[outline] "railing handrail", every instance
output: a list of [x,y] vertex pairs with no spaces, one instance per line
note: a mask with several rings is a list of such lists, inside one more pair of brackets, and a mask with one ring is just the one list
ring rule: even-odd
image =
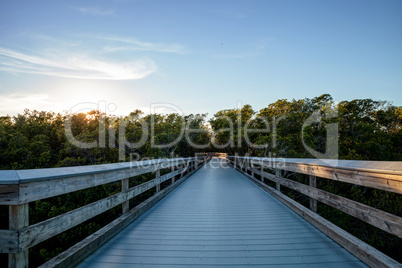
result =
[[333,160],[327,159],[323,160],[317,159],[277,158],[252,157],[234,156],[228,156],[229,159],[236,159],[258,165],[261,164],[268,168],[277,169],[319,177],[368,187],[396,193],[402,194],[402,162],[398,161],[371,161],[349,160]]
[[153,159],[141,161],[136,161],[94,165],[88,165],[69,167],[46,168],[40,169],[7,170],[0,170],[0,185],[5,184],[16,184],[25,183],[71,177],[115,171],[130,169],[131,168],[144,167],[152,165],[159,165],[169,163],[184,161],[192,161],[203,156],[198,157],[180,158],[157,159]]
[[266,163],[282,163],[320,166],[332,168],[337,169],[352,170],[368,172],[385,174],[389,174],[402,175],[402,161],[379,161],[357,160],[348,160],[326,159],[302,158],[280,158],[258,157],[232,156],[228,156],[228,158],[236,157],[242,159],[247,159],[257,161],[262,161]]

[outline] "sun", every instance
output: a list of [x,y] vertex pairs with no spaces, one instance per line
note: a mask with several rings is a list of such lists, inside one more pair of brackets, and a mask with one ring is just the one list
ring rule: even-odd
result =
[[91,114],[87,113],[86,118],[88,120],[93,120],[95,118],[94,114]]

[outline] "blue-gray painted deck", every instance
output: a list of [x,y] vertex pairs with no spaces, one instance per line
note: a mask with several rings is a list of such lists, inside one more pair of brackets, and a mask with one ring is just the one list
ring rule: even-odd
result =
[[214,168],[220,160],[214,159],[208,164],[199,170],[165,198],[81,263],[80,267],[205,267],[248,267],[252,266],[293,267],[366,267],[359,260],[269,194],[258,187],[238,172],[232,168]]

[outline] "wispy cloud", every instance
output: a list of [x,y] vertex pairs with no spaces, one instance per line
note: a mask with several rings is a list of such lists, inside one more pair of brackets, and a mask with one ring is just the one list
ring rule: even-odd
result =
[[29,55],[12,50],[0,47],[0,70],[21,73],[28,73],[62,77],[89,79],[98,79],[121,80],[140,79],[145,77],[152,73],[156,70],[156,64],[151,60],[139,60],[132,62],[117,63],[95,59],[87,55],[61,55],[57,56],[47,53],[37,53],[37,55]]
[[116,12],[113,10],[111,10],[101,9],[97,7],[70,7],[78,11],[82,14],[97,16],[107,16],[112,15]]
[[50,104],[50,102],[46,100],[48,100],[48,95],[46,94],[36,94],[12,93],[13,94],[0,95],[0,98],[1,102],[7,102],[14,103],[27,102],[41,102]]
[[16,114],[22,112],[26,108],[35,109],[39,109],[45,107],[49,107],[57,104],[49,100],[49,96],[47,94],[35,93],[13,93],[9,94],[4,94],[0,95],[0,103],[2,104],[0,107],[0,114]]
[[30,33],[27,37],[31,39],[44,41],[58,47],[76,47],[82,44],[91,44],[91,46],[95,47],[98,52],[112,53],[122,51],[138,51],[161,52],[165,53],[188,54],[189,52],[185,46],[175,43],[153,42],[149,42],[141,41],[135,38],[122,36],[104,35],[90,35],[92,34],[69,36],[68,38],[60,39],[40,34],[34,34]]
[[126,50],[143,51],[150,51],[170,53],[187,54],[188,52],[185,47],[179,44],[172,44],[158,43],[144,42],[133,38],[129,38],[113,36],[97,36],[96,38],[111,42],[111,44],[104,46],[103,49],[106,52],[113,52]]
[[[77,36],[50,37],[45,35],[29,33],[21,36],[19,43],[13,46],[0,46],[0,71],[4,71],[16,73],[27,73],[60,77],[91,79],[125,80],[136,79],[141,79],[156,71],[157,67],[155,62],[152,59],[154,52],[165,53],[185,54],[187,52],[184,46],[174,43],[152,42],[145,42],[134,38],[117,36],[97,36],[93,35]],[[140,51],[149,52],[149,56],[139,55],[130,51]],[[38,46],[23,47],[23,43],[32,44],[41,44]]]

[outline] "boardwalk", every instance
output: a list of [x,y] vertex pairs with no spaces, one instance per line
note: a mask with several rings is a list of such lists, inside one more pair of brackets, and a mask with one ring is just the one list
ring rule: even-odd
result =
[[169,195],[85,260],[79,267],[238,267],[268,267],[366,267],[363,263],[304,220],[291,210],[254,184],[234,169],[218,167],[218,159],[214,159],[208,164],[199,170]]

